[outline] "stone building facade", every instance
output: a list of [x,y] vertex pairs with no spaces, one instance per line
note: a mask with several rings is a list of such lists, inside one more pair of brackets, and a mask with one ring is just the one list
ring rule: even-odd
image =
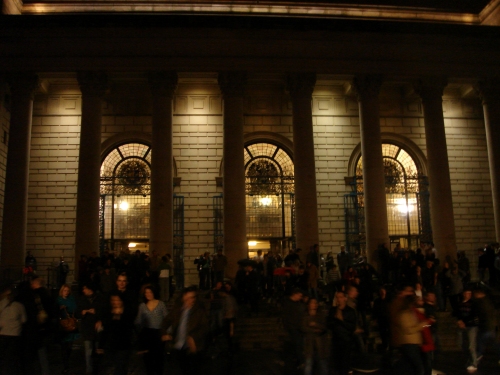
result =
[[[159,252],[171,251],[175,240],[172,203],[165,203],[173,194],[184,197],[182,259],[186,284],[196,283],[197,273],[193,260],[205,251],[214,252],[214,197],[224,196],[224,250],[233,263],[247,255],[245,193],[244,146],[265,142],[286,149],[294,163],[295,245],[305,249],[317,242],[322,253],[337,252],[346,241],[346,195],[353,191],[349,177],[355,176],[358,159],[363,152],[366,252],[370,259],[376,246],[389,240],[381,144],[392,144],[406,151],[429,179],[431,232],[441,258],[464,249],[475,265],[475,249],[485,242],[498,241],[500,219],[498,185],[500,116],[494,105],[500,106],[497,78],[500,73],[499,33],[495,26],[462,25],[456,12],[439,12],[444,19],[432,24],[409,19],[401,22],[350,19],[312,19],[303,14],[292,18],[220,16],[210,21],[201,15],[123,16],[48,15],[38,18],[3,15],[0,46],[1,100],[0,109],[0,178],[2,241],[0,268],[18,267],[29,249],[43,268],[63,256],[75,267],[79,256],[98,250],[99,240],[99,168],[107,154],[119,145],[136,142],[150,146],[153,157],[151,164],[151,236],[144,241]],[[27,148],[16,129],[30,129]],[[14,151],[29,158],[27,166],[11,156]],[[25,14],[35,12],[36,3],[24,3]],[[25,206],[25,217],[15,208]],[[8,9],[20,8],[7,0]],[[18,190],[25,184],[27,197]],[[7,163],[16,168],[9,173]]]

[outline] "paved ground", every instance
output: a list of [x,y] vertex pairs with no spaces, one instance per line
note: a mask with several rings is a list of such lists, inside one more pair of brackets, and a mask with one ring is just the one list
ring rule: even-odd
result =
[[[270,350],[262,351],[239,351],[231,360],[222,346],[220,350],[211,350],[210,354],[216,358],[207,357],[206,365],[201,374],[214,375],[297,375],[304,372],[296,370],[291,370],[284,358],[283,353]],[[466,375],[465,360],[461,352],[446,352],[437,356],[435,364],[436,374],[457,375]],[[70,375],[81,375],[85,374],[83,349],[80,345],[76,344],[72,355]],[[500,366],[490,353],[481,362],[476,375],[500,375]],[[58,344],[53,344],[49,346],[51,374],[62,374],[62,368]],[[142,362],[142,358],[136,354],[133,354],[129,371],[129,375],[141,375],[146,374]],[[406,375],[399,371],[380,370],[372,374],[383,375]],[[99,375],[107,375],[112,374],[112,364],[107,361]],[[36,370],[30,375],[38,375]],[[355,375],[362,374],[355,371]]]

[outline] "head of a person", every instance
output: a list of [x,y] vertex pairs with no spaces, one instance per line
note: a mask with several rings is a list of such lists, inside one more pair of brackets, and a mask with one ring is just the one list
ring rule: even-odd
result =
[[340,308],[344,308],[346,306],[347,300],[347,296],[345,292],[343,291],[337,291],[335,295],[335,299],[337,304]]
[[313,251],[318,252],[319,252],[319,245],[318,244],[314,244],[313,247]]
[[262,256],[262,250],[258,250],[257,253],[257,254],[259,257]]
[[379,288],[379,295],[381,299],[385,299],[387,295],[387,291],[384,287],[380,287],[382,288]]
[[474,290],[473,295],[475,299],[480,299],[486,297],[486,294],[484,290],[480,288],[478,288]]
[[409,296],[414,295],[414,288],[410,285],[406,285],[401,288],[398,293],[398,296],[403,298]]
[[310,298],[308,302],[308,311],[317,311],[318,307],[318,301],[314,298]]
[[421,291],[422,289],[422,284],[418,282],[416,283],[415,284],[415,290],[417,291]]
[[434,305],[436,302],[436,294],[432,291],[430,291],[426,293],[425,292],[424,299],[427,304]]
[[298,270],[298,274],[301,275],[303,275],[305,272],[305,267],[302,265],[301,265]]
[[123,273],[119,275],[118,276],[116,280],[117,289],[120,291],[125,291],[127,287],[128,282],[127,275],[124,273]]
[[2,300],[5,298],[10,298],[12,291],[11,285],[9,284],[4,284],[0,286],[0,300]]
[[295,302],[302,300],[303,296],[303,292],[301,289],[297,288],[293,290],[291,296],[290,294],[290,299]]
[[112,294],[110,297],[110,302],[112,309],[124,308],[124,303],[122,297],[118,294]]
[[197,291],[195,288],[189,287],[184,290],[182,294],[182,305],[183,309],[190,309],[195,305],[197,297]]
[[223,250],[219,248],[217,251],[217,254],[220,256],[223,254],[222,251]]
[[356,299],[357,298],[359,293],[357,287],[350,285],[347,289],[347,297],[352,299]]
[[84,295],[84,296],[88,297],[92,296],[95,292],[95,287],[93,284],[89,283],[85,283],[82,288],[82,292]]
[[342,254],[343,253],[345,252],[345,246],[341,246],[340,249]]
[[463,301],[464,303],[472,298],[472,290],[469,288],[465,288],[462,293]]
[[59,296],[65,298],[67,298],[71,293],[71,289],[69,285],[67,284],[63,284],[60,289],[59,292]]
[[35,290],[41,288],[42,286],[42,279],[40,277],[36,276],[37,277],[32,278],[30,282],[30,285],[31,289]]
[[226,282],[224,285],[224,288],[228,293],[231,292],[232,288],[232,284],[230,282]]
[[141,289],[143,289],[142,292],[143,300],[146,304],[149,300],[150,301],[157,299],[155,290],[152,285],[146,285]]

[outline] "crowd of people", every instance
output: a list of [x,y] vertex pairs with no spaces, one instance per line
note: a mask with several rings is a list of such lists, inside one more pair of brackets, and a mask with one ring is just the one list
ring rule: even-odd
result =
[[470,284],[470,265],[463,252],[440,265],[433,244],[423,244],[416,252],[407,251],[398,246],[391,252],[383,245],[376,251],[381,264],[378,272],[357,254],[351,254],[342,246],[339,253],[322,256],[316,244],[304,255],[300,249],[290,251],[285,257],[269,252],[239,262],[240,268],[232,282],[226,278],[227,259],[220,250],[212,256],[206,253],[195,260],[200,276],[200,285],[177,291],[175,303],[168,304],[174,290],[172,283],[173,266],[169,256],[149,255],[140,252],[116,257],[108,252],[82,257],[79,264],[78,283],[70,286],[61,280],[55,295],[45,288],[41,279],[34,274],[26,281],[15,286],[3,285],[0,297],[0,374],[52,374],[47,354],[47,343],[55,337],[60,345],[63,373],[70,372],[73,344],[78,341],[83,343],[85,368],[87,374],[98,374],[104,363],[111,363],[116,375],[127,374],[132,353],[142,356],[146,374],[199,374],[206,360],[206,354],[218,339],[223,339],[229,357],[237,350],[234,336],[239,308],[254,316],[265,301],[281,309],[282,324],[288,335],[284,353],[287,373],[348,375],[353,371],[353,358],[375,350],[387,358],[385,373],[431,375],[435,351],[439,350],[438,311],[451,311],[456,320],[457,329],[470,373],[475,371],[487,347],[500,351],[496,338],[498,326],[493,305],[483,288],[497,284],[498,245],[486,246],[482,253],[493,260],[493,270],[489,269],[491,262],[481,263],[486,275],[480,274],[480,283]]

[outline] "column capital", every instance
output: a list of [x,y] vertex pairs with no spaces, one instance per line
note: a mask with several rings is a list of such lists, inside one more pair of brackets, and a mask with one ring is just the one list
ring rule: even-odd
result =
[[243,71],[227,71],[223,72],[219,72],[218,77],[218,83],[222,92],[223,96],[230,96],[239,97],[244,96],[247,82],[247,73]]
[[444,89],[448,83],[447,78],[442,76],[437,77],[423,77],[415,81],[413,84],[415,90],[421,98],[424,103],[428,100],[436,100],[438,97],[441,101],[443,94]]
[[311,98],[315,86],[316,80],[316,73],[310,72],[306,72],[302,73],[288,73],[286,77],[286,88],[292,98]]
[[38,88],[40,83],[37,75],[31,72],[16,72],[8,75],[7,80],[13,94],[18,94],[25,95],[33,99],[34,93]]
[[148,74],[148,79],[151,91],[154,96],[173,97],[174,94],[177,87],[178,79],[177,72],[173,71],[149,71]]
[[77,79],[80,86],[80,89],[83,95],[89,97],[103,97],[105,93],[108,88],[108,84],[107,73],[100,71],[78,71],[77,74]]
[[474,87],[475,91],[482,100],[483,104],[490,104],[490,100],[494,104],[500,102],[500,78],[496,77],[494,78],[483,78],[477,81]]
[[353,78],[352,84],[357,97],[359,102],[366,98],[373,97],[378,97],[383,81],[383,76],[378,74],[373,74],[371,75],[358,75]]

